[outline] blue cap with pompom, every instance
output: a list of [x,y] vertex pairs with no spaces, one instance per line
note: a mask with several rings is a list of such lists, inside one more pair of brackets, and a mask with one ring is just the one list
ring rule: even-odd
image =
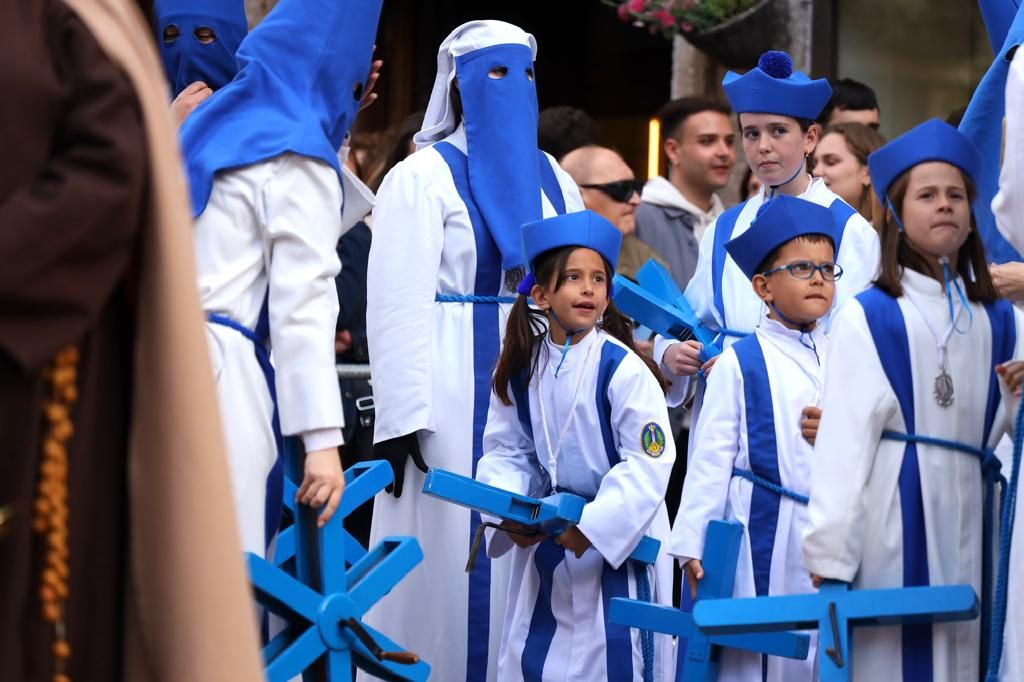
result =
[[817,118],[831,97],[832,90],[826,79],[811,80],[806,74],[794,69],[792,59],[787,53],[780,51],[768,51],[761,56],[757,67],[742,75],[729,71],[723,80],[723,86],[730,103],[736,113],[767,113],[812,120]]

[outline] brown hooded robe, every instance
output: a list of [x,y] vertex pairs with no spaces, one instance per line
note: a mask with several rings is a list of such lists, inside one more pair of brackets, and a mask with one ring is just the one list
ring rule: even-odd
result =
[[10,0],[0,3],[0,23],[6,35],[0,47],[0,255],[0,510],[14,514],[0,526],[0,680],[33,682],[53,679],[53,627],[42,619],[38,594],[45,542],[31,531],[31,508],[39,473],[44,368],[60,348],[73,344],[80,348],[78,399],[70,416],[76,428],[68,447],[69,598],[66,605],[71,679],[76,682],[261,680],[254,612],[240,553],[220,423],[195,284],[188,204],[162,73],[143,15],[131,0]]

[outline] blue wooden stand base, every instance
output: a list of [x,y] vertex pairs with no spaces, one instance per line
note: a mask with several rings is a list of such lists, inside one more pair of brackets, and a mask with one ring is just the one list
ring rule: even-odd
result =
[[754,633],[815,629],[819,630],[819,669],[821,682],[843,682],[852,679],[853,643],[851,637],[851,628],[859,626],[922,624],[972,620],[980,614],[979,602],[973,588],[966,585],[922,587],[876,590],[851,590],[848,583],[826,580],[817,594],[795,595],[741,599],[710,600],[696,603],[693,615],[697,627],[706,634],[716,636],[731,634]]
[[[809,636],[785,632],[709,635],[696,629],[693,614],[678,609],[621,598],[611,599],[608,620],[613,623],[669,634],[685,639],[686,653],[681,657],[676,679],[681,682],[714,682],[718,677],[720,652],[722,648],[741,649],[771,655],[803,660],[807,658],[809,647]],[[703,566],[704,578],[698,583],[697,604],[710,600],[728,599],[732,595],[738,555],[742,537],[742,527],[735,522],[713,521],[709,524],[705,545]],[[685,583],[683,589],[690,589]]]
[[[415,538],[386,538],[368,553],[343,528],[344,517],[390,483],[394,477],[387,462],[366,462],[354,466],[345,472],[346,488],[337,512],[321,529],[316,527],[317,510],[293,503],[296,488],[286,479],[285,498],[296,522],[278,536],[275,564],[251,554],[246,557],[257,602],[285,621],[287,627],[263,649],[267,680],[271,682],[285,682],[301,674],[305,682],[323,679],[333,682],[351,681],[353,665],[384,680],[427,680],[431,668],[380,633],[362,623],[364,614],[424,558]],[[294,461],[287,468],[290,478],[297,471]]]

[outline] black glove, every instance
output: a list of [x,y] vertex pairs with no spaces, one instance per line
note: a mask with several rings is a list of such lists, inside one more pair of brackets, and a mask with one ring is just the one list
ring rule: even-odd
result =
[[415,466],[423,472],[427,474],[428,468],[422,457],[417,435],[414,433],[377,443],[373,447],[373,458],[388,461],[392,468],[394,475],[394,481],[392,485],[387,486],[386,491],[393,494],[397,499],[401,496],[403,489],[406,463],[410,455]]

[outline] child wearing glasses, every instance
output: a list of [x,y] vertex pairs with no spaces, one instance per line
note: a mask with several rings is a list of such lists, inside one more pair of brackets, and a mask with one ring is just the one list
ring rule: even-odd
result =
[[[710,375],[678,512],[667,551],[683,564],[692,597],[703,574],[705,533],[710,520],[725,519],[738,522],[745,528],[735,576],[734,597],[744,597],[805,593],[813,589],[800,555],[801,537],[807,522],[807,504],[812,446],[801,431],[801,412],[818,401],[822,391],[827,341],[819,322],[830,310],[843,269],[834,262],[836,228],[832,212],[816,203],[783,195],[772,200],[748,230],[725,245],[730,256],[749,281],[753,292],[768,310],[753,334],[726,348]],[[764,669],[768,680],[813,680],[814,638],[807,661],[783,659],[729,649],[722,651],[720,679],[761,682]]]
[[[1013,426],[1012,390],[1020,385],[1020,364],[1007,361],[1024,357],[1024,317],[1007,301],[997,297],[971,206],[984,160],[962,132],[933,119],[904,134],[868,157],[875,190],[885,210],[880,225],[883,254],[881,273],[875,285],[837,313],[830,331],[831,345],[810,487],[809,522],[803,545],[804,561],[815,577],[852,582],[855,588],[897,588],[910,586],[964,584],[974,586],[987,618],[959,623],[858,629],[853,664],[859,679],[922,680],[978,680],[986,665],[992,680],[998,672],[1006,591],[1009,518],[995,519],[993,508],[1012,510],[1014,495],[999,496],[999,462],[988,448]],[[990,636],[987,659],[979,672],[979,655]],[[1018,466],[1001,471],[1013,482]],[[982,620],[994,626],[983,631]]]
[[[740,76],[730,71],[722,83],[738,119],[747,162],[763,188],[741,204],[726,211],[703,234],[696,271],[684,294],[705,325],[723,332],[723,346],[752,333],[762,316],[762,302],[751,291],[747,277],[725,248],[726,242],[747,232],[764,204],[775,196],[796,196],[832,210],[836,225],[835,258],[847,273],[836,289],[836,306],[866,288],[874,277],[879,263],[879,241],[872,226],[826,186],[822,179],[809,177],[806,161],[820,140],[820,128],[814,122],[830,98],[831,88],[825,79],[812,80],[794,68],[788,54],[774,51],[763,54],[757,67]],[[688,395],[690,378],[703,368],[699,357],[700,345],[693,341],[682,342],[659,338],[654,353],[673,384],[669,400],[679,403]],[[698,390],[694,407],[695,419],[699,417],[703,392]]]

